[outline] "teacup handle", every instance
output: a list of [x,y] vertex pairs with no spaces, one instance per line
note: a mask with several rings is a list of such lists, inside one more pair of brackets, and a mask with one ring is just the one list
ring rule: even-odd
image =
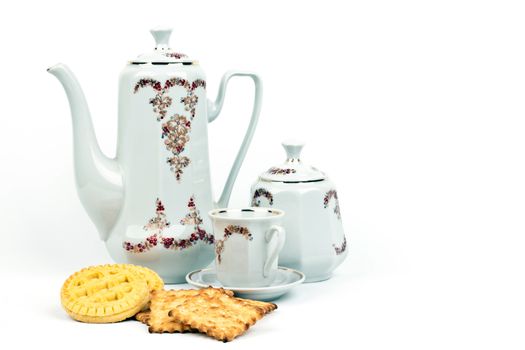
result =
[[271,249],[269,244],[268,246],[267,251],[267,259],[264,265],[263,272],[263,277],[268,277],[272,266],[277,259],[279,253],[282,249],[284,245],[285,241],[285,232],[284,228],[278,225],[274,225],[269,228],[265,235],[266,242],[269,243],[273,240],[275,236],[278,241],[276,248]]

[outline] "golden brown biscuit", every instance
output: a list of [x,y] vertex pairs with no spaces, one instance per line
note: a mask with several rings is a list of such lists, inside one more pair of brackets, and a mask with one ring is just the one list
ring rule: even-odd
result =
[[[223,289],[210,288],[206,288],[201,290],[194,289],[186,290],[172,290],[154,291],[151,298],[150,311],[148,322],[150,333],[166,333],[187,332],[193,330],[189,325],[175,320],[169,316],[169,311],[187,300],[187,299],[200,293],[210,296],[213,296],[221,294],[229,295],[233,295],[232,291],[227,291]],[[140,317],[145,319],[146,315]]]
[[[258,301],[247,299],[235,298],[238,300],[248,305],[257,306],[264,310],[264,314],[268,313],[277,309],[277,305],[273,303]],[[150,323],[149,321],[151,312],[148,306],[148,309],[140,312],[135,315],[135,319],[142,323],[148,325],[149,327]]]
[[148,325],[148,326],[150,325],[149,321],[150,317],[150,309],[143,311],[140,312],[135,315],[135,319],[144,324]]
[[264,312],[266,314],[271,312],[277,309],[277,305],[273,303],[268,302],[258,301],[249,299],[235,298],[239,301],[248,305],[257,307],[261,308]]
[[242,334],[252,325],[265,314],[265,310],[258,306],[250,305],[242,300],[225,293],[210,293],[210,287],[199,291],[174,307],[169,314],[174,320],[189,327],[197,330],[214,338],[225,342],[230,341]]
[[[152,292],[156,290],[163,290],[164,286],[164,283],[161,277],[154,271],[150,269],[143,266],[130,264],[114,264],[123,269],[129,269],[141,274],[147,283],[149,291]],[[141,311],[145,311],[149,310],[149,303],[147,303]]]
[[150,292],[156,290],[162,290],[164,287],[164,283],[161,277],[154,271],[146,267],[138,265],[128,264],[116,264],[114,265],[124,269],[130,269],[143,275],[143,276],[146,281]]
[[61,303],[66,312],[74,319],[82,322],[95,323],[108,323],[117,322],[133,316],[143,308],[149,301],[149,292],[147,284],[143,276],[137,272],[129,269],[124,269],[116,265],[100,265],[86,268],[79,271],[70,276],[64,283],[61,290]]

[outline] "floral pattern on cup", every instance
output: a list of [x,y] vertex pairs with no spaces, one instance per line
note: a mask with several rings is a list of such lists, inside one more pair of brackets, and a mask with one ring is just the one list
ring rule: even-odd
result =
[[337,216],[338,219],[341,219],[340,209],[339,204],[337,192],[337,191],[333,189],[328,191],[325,195],[324,200],[324,208],[328,208],[329,205],[331,200],[334,199],[335,203],[334,212]]
[[224,230],[224,237],[220,240],[216,240],[215,247],[217,258],[219,265],[222,261],[222,254],[225,248],[224,244],[234,233],[242,235],[246,239],[250,241],[253,240],[252,234],[249,232],[248,228],[236,225],[228,225]]
[[128,241],[123,241],[123,248],[127,251],[135,253],[141,253],[149,251],[160,243],[164,248],[168,249],[181,250],[195,245],[199,240],[209,244],[214,244],[214,236],[200,227],[203,222],[200,213],[195,204],[193,195],[188,202],[189,213],[179,222],[183,225],[193,225],[194,229],[189,238],[185,239],[176,240],[172,237],[165,237],[162,233],[164,229],[170,227],[170,224],[166,217],[164,205],[162,204],[161,200],[157,198],[156,203],[156,213],[155,217],[151,218],[143,228],[146,232],[153,232],[145,240],[134,244]]
[[190,121],[186,116],[177,114],[172,115],[169,120],[161,125],[162,134],[161,138],[166,138],[165,143],[167,150],[171,152],[173,156],[167,158],[167,163],[179,182],[184,170],[191,162],[190,158],[181,155],[189,139],[189,134],[191,130],[191,121],[195,116],[195,109],[198,102],[198,97],[194,92],[198,87],[206,88],[206,83],[203,79],[198,79],[192,82],[181,78],[175,77],[165,81],[164,85],[155,79],[147,78],[140,79],[135,85],[133,90],[135,94],[142,88],[150,86],[155,92],[155,96],[150,98],[149,102],[153,107],[153,112],[155,113],[157,121],[162,121],[167,117],[168,109],[172,104],[173,100],[167,93],[171,88],[176,86],[183,87],[186,91],[186,96],[181,98],[180,101],[184,106],[184,110],[190,113]]
[[340,247],[339,247],[334,244],[333,245],[336,255],[339,255],[346,251],[347,242],[346,237],[347,236],[343,236],[343,241]]
[[296,173],[296,170],[297,169],[272,167],[273,168],[268,169],[267,172],[268,173],[274,175],[287,175],[292,173]]
[[272,206],[273,204],[273,196],[271,192],[264,188],[257,188],[254,192],[251,205],[254,207],[259,207],[261,204],[260,197],[265,197],[268,201],[269,205]]

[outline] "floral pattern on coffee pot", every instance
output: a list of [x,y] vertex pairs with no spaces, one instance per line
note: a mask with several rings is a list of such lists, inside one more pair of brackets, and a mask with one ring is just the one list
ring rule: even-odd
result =
[[149,99],[149,103],[153,106],[153,111],[157,117],[157,121],[162,121],[166,116],[173,100],[168,93],[171,88],[178,86],[183,87],[186,91],[186,96],[180,98],[180,103],[184,104],[184,110],[190,114],[190,118],[183,115],[173,114],[167,121],[162,124],[161,131],[161,138],[163,138],[167,150],[171,152],[172,156],[167,158],[166,162],[179,182],[184,169],[190,164],[190,158],[181,154],[185,149],[186,143],[190,141],[189,134],[191,130],[191,121],[195,116],[195,108],[198,102],[198,97],[195,93],[195,89],[201,87],[205,90],[206,82],[202,79],[198,79],[190,83],[185,79],[176,77],[166,80],[163,85],[159,81],[149,78],[142,78],[134,86],[133,92],[136,93],[142,88],[149,86],[155,91],[155,96]]
[[159,199],[156,200],[156,216],[150,219],[143,229],[152,234],[142,241],[135,243],[128,241],[123,241],[123,249],[137,253],[142,253],[151,250],[158,245],[167,249],[182,250],[194,246],[199,240],[209,244],[214,244],[214,238],[213,234],[207,233],[201,226],[203,220],[194,202],[194,198],[192,196],[188,203],[189,213],[179,222],[183,225],[193,225],[194,229],[189,238],[177,240],[172,237],[166,237],[161,233],[172,224],[166,220],[165,208]]
[[[118,138],[116,158],[108,158],[101,152],[95,137],[88,107],[82,89],[70,69],[65,64],[58,64],[48,69],[62,84],[69,100],[73,122],[75,174],[78,194],[83,205],[95,225],[111,256],[116,262],[140,264],[151,268],[160,274],[166,283],[181,283],[189,271],[207,266],[214,258],[214,243],[210,219],[204,214],[218,206],[226,207],[236,178],[247,151],[257,124],[262,98],[262,84],[260,78],[252,72],[230,71],[223,75],[215,101],[208,100],[205,74],[196,60],[171,49],[169,43],[170,29],[161,28],[151,31],[156,41],[156,49],[130,60],[120,75],[118,100],[119,112]],[[215,120],[221,111],[228,82],[234,76],[250,77],[255,83],[255,96],[251,120],[220,197],[216,202],[212,194],[209,163],[207,124]]]

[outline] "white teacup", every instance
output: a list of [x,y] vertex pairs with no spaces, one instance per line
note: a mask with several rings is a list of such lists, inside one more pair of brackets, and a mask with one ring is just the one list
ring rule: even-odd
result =
[[285,230],[280,226],[284,211],[275,209],[256,207],[258,208],[235,209],[217,209],[209,212],[213,225],[215,241],[215,260],[217,279],[224,287],[260,287],[269,286],[275,278],[278,267],[278,255],[283,247],[285,239]]

